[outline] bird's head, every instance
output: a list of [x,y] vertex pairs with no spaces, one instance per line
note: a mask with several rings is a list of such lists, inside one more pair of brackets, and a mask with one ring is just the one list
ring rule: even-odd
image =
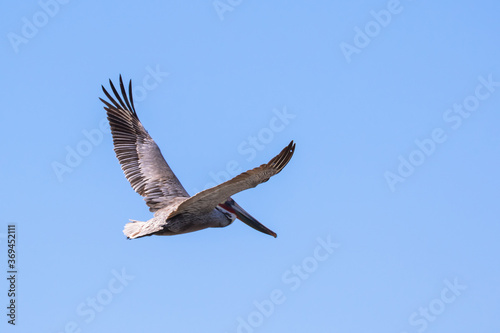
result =
[[230,198],[217,206],[223,211],[223,213],[227,216],[231,223],[237,218],[249,226],[261,232],[272,236],[276,238],[277,234],[260,223],[240,206],[231,198]]

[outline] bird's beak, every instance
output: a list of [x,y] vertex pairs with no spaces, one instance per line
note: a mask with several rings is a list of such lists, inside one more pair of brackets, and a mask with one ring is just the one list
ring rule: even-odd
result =
[[261,232],[272,236],[276,238],[277,234],[260,223],[233,200],[229,199],[223,204],[220,205],[225,209],[234,213],[237,218],[249,226]]

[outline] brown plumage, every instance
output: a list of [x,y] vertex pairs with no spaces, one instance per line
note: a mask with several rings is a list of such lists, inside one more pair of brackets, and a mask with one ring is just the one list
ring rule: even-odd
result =
[[266,164],[260,166],[245,172],[221,184],[198,193],[188,199],[180,204],[177,209],[172,212],[170,216],[190,211],[200,213],[205,213],[211,210],[220,203],[225,201],[233,195],[244,190],[255,187],[260,184],[268,181],[273,176],[279,173],[287,164],[293,155],[295,149],[295,145],[292,140],[289,145],[282,150],[279,154]]
[[288,163],[293,155],[295,148],[293,141],[268,163],[245,172],[224,183],[198,193],[190,197],[163,157],[158,147],[141,123],[135,110],[132,95],[132,84],[130,80],[127,93],[120,75],[120,86],[121,96],[110,80],[110,84],[114,97],[101,87],[109,101],[99,98],[104,103],[111,129],[115,152],[124,173],[134,190],[143,197],[151,212],[155,212],[154,217],[147,222],[135,221],[126,225],[124,231],[125,235],[129,238],[137,238],[152,235],[172,235],[195,231],[210,227],[224,227],[230,224],[237,218],[253,228],[260,231],[276,237],[275,233],[261,224],[234,202],[231,196],[239,192],[256,186],[267,181],[282,170]]

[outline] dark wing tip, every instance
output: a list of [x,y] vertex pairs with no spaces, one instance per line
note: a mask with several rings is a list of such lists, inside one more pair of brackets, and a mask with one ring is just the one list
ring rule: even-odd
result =
[[102,90],[108,99],[109,101],[108,103],[101,98],[99,99],[104,102],[108,108],[113,108],[125,110],[129,112],[137,119],[138,119],[135,109],[132,92],[132,80],[129,81],[128,94],[124,85],[122,76],[120,73],[119,77],[120,91],[116,89],[111,79],[109,79],[109,84],[113,93],[114,97],[108,92],[104,86],[101,86]]
[[293,140],[292,140],[287,147],[286,147],[274,158],[270,161],[268,165],[274,169],[279,173],[288,163],[292,157],[294,153],[296,145]]

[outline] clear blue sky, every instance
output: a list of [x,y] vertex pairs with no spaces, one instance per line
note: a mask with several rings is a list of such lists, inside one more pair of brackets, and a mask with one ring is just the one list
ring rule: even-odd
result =
[[[226,0],[214,1],[38,1],[6,2],[0,22],[1,39],[2,211],[0,222],[0,268],[7,277],[7,224],[17,225],[16,327],[7,324],[8,280],[0,284],[1,330],[9,332],[415,332],[496,332],[500,330],[499,194],[500,184],[500,45],[498,41],[500,4],[496,1],[361,1],[311,2]],[[128,219],[147,220],[152,216],[141,197],[132,190],[118,164],[99,97],[103,97],[100,86],[119,76],[133,80],[138,115],[190,195],[233,174],[267,162],[293,139],[297,142],[296,154],[282,173],[256,188],[233,196],[240,205],[278,234],[277,240],[236,222],[226,228],[205,230],[186,235],[126,240],[121,231]]]

